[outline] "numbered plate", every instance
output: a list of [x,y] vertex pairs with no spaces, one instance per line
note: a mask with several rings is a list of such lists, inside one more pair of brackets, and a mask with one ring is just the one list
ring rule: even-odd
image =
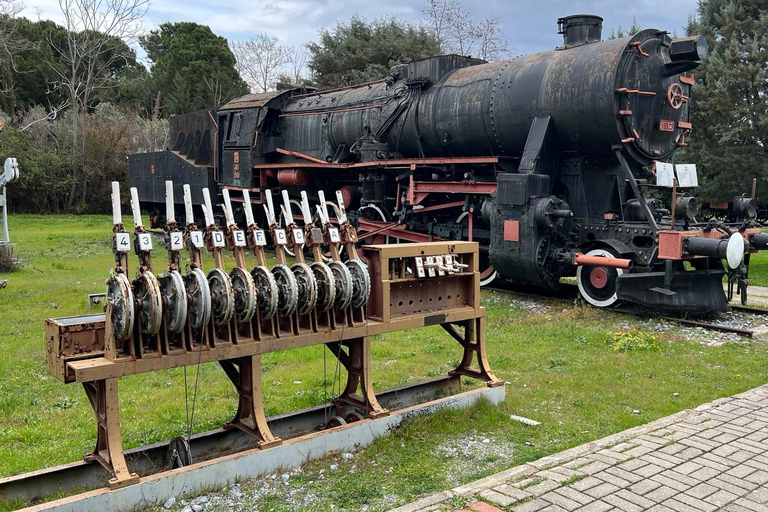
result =
[[329,229],[329,233],[330,241],[333,243],[340,243],[340,237],[339,232],[337,228],[331,228]]
[[115,238],[116,248],[117,252],[124,252],[122,253],[130,252],[131,249],[130,234],[126,232],[119,232],[115,234]]
[[231,233],[233,234],[234,245],[237,247],[246,247],[246,239],[244,231],[239,230],[235,230]]
[[253,231],[254,239],[254,240],[257,246],[265,246],[266,244],[266,240],[265,233],[263,230],[259,229]]
[[153,249],[152,238],[151,234],[147,233],[140,233],[137,238],[138,238],[139,251],[152,251]]
[[220,231],[212,231],[212,243],[215,248],[222,248],[226,246],[224,234]]
[[435,277],[436,275],[434,264],[435,262],[433,257],[429,255],[426,259],[428,275],[430,277]]
[[195,247],[199,249],[204,247],[204,239],[202,231],[190,231],[190,239],[192,243]]
[[278,245],[283,245],[287,244],[287,239],[286,235],[285,230],[281,229],[275,229],[274,234],[275,232],[275,243]]
[[436,256],[435,259],[435,263],[438,265],[438,276],[445,276],[445,272],[441,269],[439,267],[445,266],[444,265],[443,256]]
[[183,249],[183,233],[175,231],[170,233],[170,249],[173,251],[179,251]]
[[415,259],[417,276],[420,278],[424,278],[426,276],[423,264],[423,260],[422,257],[416,257]]
[[300,229],[294,229],[292,230],[293,238],[295,243],[300,245],[305,243],[304,235],[302,230]]

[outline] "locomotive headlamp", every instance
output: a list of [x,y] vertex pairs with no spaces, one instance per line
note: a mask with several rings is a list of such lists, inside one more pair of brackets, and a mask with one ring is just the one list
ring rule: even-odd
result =
[[706,58],[708,54],[708,44],[704,36],[700,35],[673,39],[670,45],[669,55],[672,61],[700,61]]

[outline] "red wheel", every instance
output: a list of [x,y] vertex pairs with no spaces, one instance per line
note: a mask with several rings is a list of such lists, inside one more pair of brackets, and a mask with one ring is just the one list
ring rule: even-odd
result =
[[672,83],[668,90],[667,97],[669,105],[674,109],[679,109],[689,98],[683,94],[683,90],[681,85],[677,83]]

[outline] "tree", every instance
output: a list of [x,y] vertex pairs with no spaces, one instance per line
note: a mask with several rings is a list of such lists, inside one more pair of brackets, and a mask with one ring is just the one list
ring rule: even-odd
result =
[[340,22],[331,30],[320,30],[320,43],[308,43],[307,48],[311,56],[308,66],[313,73],[319,87],[334,87],[384,78],[393,65],[440,54],[440,47],[435,36],[423,27],[418,27],[391,16],[380,18],[370,23],[354,14],[346,24]]
[[248,40],[233,42],[231,48],[236,60],[236,66],[238,71],[254,92],[266,92],[272,88],[279,74],[280,69],[289,62],[289,51],[285,46],[281,45],[276,37],[261,33]]
[[243,80],[235,67],[235,58],[227,43],[226,39],[216,35],[206,26],[190,22],[165,23],[145,36],[138,38],[151,63],[151,72],[156,90],[166,99],[167,113],[174,114],[216,106],[248,92],[248,86]]
[[697,163],[700,174],[701,192],[704,199],[716,202],[732,199],[733,195],[749,191],[752,178],[757,176],[763,195],[768,191],[768,7],[764,2],[737,0],[704,0],[699,5],[699,22],[689,20],[688,31],[701,29],[709,44],[709,55],[695,72],[696,82],[693,93],[693,127],[689,147],[680,159]]
[[471,4],[466,4],[459,0],[425,0],[421,12],[426,16],[428,28],[437,40],[443,52],[465,55],[473,54],[477,57],[487,60],[495,60],[508,57],[511,53],[507,36],[501,28],[502,22],[500,18],[493,16],[488,16],[482,19],[477,19],[475,15],[475,7]]
[[617,31],[612,28],[608,39],[614,39],[627,37],[635,34],[642,30],[642,27],[638,23],[636,17],[633,16],[633,20],[632,24],[628,30],[626,31],[623,30],[621,25],[619,25]]

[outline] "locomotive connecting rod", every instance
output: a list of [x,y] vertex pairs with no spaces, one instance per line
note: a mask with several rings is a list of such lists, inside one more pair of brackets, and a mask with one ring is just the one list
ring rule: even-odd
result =
[[599,256],[589,256],[582,253],[575,253],[573,260],[573,265],[578,266],[598,266],[628,270],[632,268],[633,264],[632,260],[619,258],[610,258]]

